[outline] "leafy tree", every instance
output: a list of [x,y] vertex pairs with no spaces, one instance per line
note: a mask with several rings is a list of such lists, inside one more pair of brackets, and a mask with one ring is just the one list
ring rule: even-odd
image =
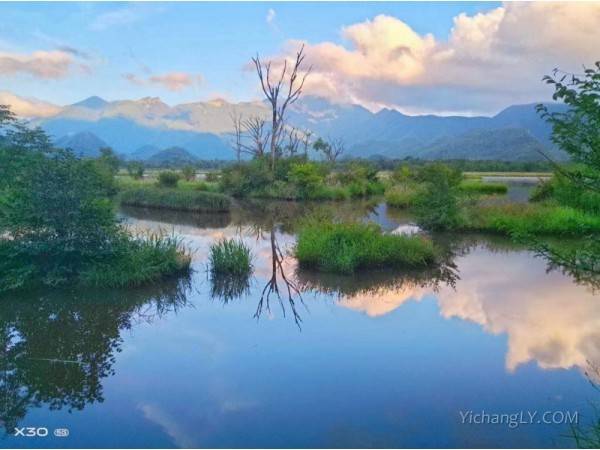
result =
[[0,240],[2,284],[9,284],[13,288],[21,287],[31,279],[39,279],[45,284],[53,285],[63,283],[74,277],[81,266],[91,258],[98,258],[111,252],[111,245],[119,231],[110,200],[111,186],[93,161],[79,159],[69,151],[58,149],[51,152],[35,151],[14,152],[9,150],[0,152],[0,167],[9,166],[13,176],[4,183],[0,205],[0,229],[11,236],[12,240]]
[[109,147],[105,147],[100,149],[100,156],[98,159],[99,162],[107,167],[110,172],[114,175],[116,175],[119,169],[120,161],[118,157],[113,150]]
[[552,76],[544,76],[544,81],[554,87],[553,99],[561,101],[569,107],[566,112],[550,112],[545,105],[537,105],[537,111],[552,127],[552,141],[560,148],[569,154],[576,166],[566,169],[555,164],[555,169],[578,186],[600,192],[600,61],[595,63],[594,68],[586,69],[583,74],[571,74],[562,72],[556,69]]
[[127,165],[127,170],[130,176],[135,179],[142,179],[144,175],[145,169],[144,165],[140,162],[135,161],[131,162]]
[[182,168],[182,174],[185,180],[190,181],[194,179],[196,175],[196,171],[194,167],[189,165],[188,165]]
[[289,175],[290,181],[292,181],[298,188],[302,197],[307,198],[317,189],[323,184],[325,176],[323,169],[320,165],[313,162],[306,162],[304,163],[299,163],[292,165]]

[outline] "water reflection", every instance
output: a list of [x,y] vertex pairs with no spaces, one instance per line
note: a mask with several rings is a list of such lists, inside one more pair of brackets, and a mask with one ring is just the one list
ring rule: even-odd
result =
[[51,410],[66,408],[70,411],[83,409],[86,405],[104,401],[102,381],[115,373],[113,367],[122,343],[121,333],[139,322],[150,322],[186,305],[186,295],[190,287],[188,279],[166,280],[158,286],[142,289],[123,291],[54,291],[24,298],[3,298],[0,305],[0,422],[8,434],[21,422],[31,408],[45,405]]
[[286,257],[281,250],[276,239],[274,226],[270,232],[271,258],[271,275],[262,290],[261,294],[254,317],[259,319],[264,310],[271,313],[270,300],[272,293],[276,297],[282,309],[282,313],[285,318],[286,310],[281,294],[280,283],[283,284],[284,297],[285,297],[292,313],[292,317],[299,328],[302,320],[298,312],[296,301],[298,301],[305,306],[300,290],[296,281],[293,277],[294,273],[288,273],[284,264]]
[[[441,315],[449,320],[455,318],[479,324],[487,333],[507,336],[506,369],[512,371],[533,360],[542,369],[552,369],[577,367],[583,370],[587,361],[600,361],[600,313],[597,307],[598,297],[591,288],[586,288],[585,279],[567,276],[547,258],[538,258],[524,246],[501,237],[485,235],[434,235],[435,244],[445,249],[444,263],[432,270],[419,272],[393,271],[364,272],[350,277],[299,270],[295,259],[280,246],[293,247],[294,237],[284,231],[292,231],[299,218],[315,208],[307,205],[265,203],[262,208],[233,214],[232,221],[238,224],[224,229],[196,230],[209,245],[217,231],[222,235],[246,234],[257,255],[256,273],[259,290],[254,293],[257,306],[255,317],[259,317],[265,312],[271,314],[270,300],[276,298],[285,314],[285,305],[289,308],[296,323],[300,324],[302,320],[298,305],[302,303],[301,292],[336,298],[337,305],[376,317],[391,313],[410,300],[419,301],[433,295],[437,300]],[[381,221],[392,231],[401,225],[410,223],[410,216],[397,218],[381,207],[372,208],[364,206],[353,208],[339,208],[347,216],[359,215]],[[245,296],[253,293],[242,290]]]
[[[263,209],[234,211],[215,220],[136,211],[127,219],[138,228],[171,228],[195,250],[193,288],[173,282],[139,291],[65,291],[0,301],[0,401],[0,418],[7,430],[41,418],[43,423],[65,418],[42,407],[83,411],[72,416],[75,441],[56,441],[51,445],[152,447],[156,446],[255,447],[356,445],[465,447],[486,445],[535,447],[556,445],[552,439],[565,433],[564,428],[530,426],[508,431],[498,427],[465,428],[459,421],[458,410],[578,409],[590,397],[588,382],[573,369],[587,369],[587,361],[600,361],[600,312],[597,294],[557,271],[547,272],[547,262],[520,246],[498,237],[433,235],[436,244],[446,250],[443,264],[425,272],[379,271],[344,277],[301,270],[291,254],[297,220],[314,209],[306,205],[266,204]],[[241,239],[253,249],[255,271],[252,279],[238,286],[214,284],[205,273],[209,245],[224,237]],[[380,222],[389,232],[411,222],[410,216],[396,216],[383,209],[351,205],[338,207],[342,214]],[[185,306],[183,313],[160,320],[166,313]],[[124,332],[140,322],[152,322],[130,334]],[[39,410],[24,420],[28,410],[40,406]],[[270,320],[283,312],[287,320]],[[300,380],[290,390],[288,379]],[[440,432],[431,434],[431,422]],[[140,430],[134,438],[130,429]],[[48,446],[46,441],[31,445]]]

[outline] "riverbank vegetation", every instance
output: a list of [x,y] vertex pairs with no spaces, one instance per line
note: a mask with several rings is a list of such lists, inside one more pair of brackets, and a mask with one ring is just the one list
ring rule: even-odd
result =
[[179,241],[160,235],[149,237],[132,237],[125,228],[118,223],[113,208],[112,196],[115,192],[114,181],[115,170],[107,153],[95,160],[78,159],[72,152],[54,148],[45,133],[39,129],[30,129],[19,121],[3,106],[0,110],[0,130],[2,134],[0,141],[0,292],[29,288],[41,285],[51,287],[66,284],[84,284],[118,286],[136,285],[189,270],[190,259]]

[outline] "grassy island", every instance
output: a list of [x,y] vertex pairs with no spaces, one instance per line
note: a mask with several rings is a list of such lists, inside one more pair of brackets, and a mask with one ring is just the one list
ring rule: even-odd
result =
[[123,189],[120,195],[120,200],[122,204],[132,206],[198,212],[225,212],[230,210],[231,202],[231,198],[223,194],[205,191],[189,190],[174,188],[164,188],[152,186],[142,186]]
[[436,253],[432,241],[422,236],[411,236],[384,234],[377,225],[360,223],[319,223],[315,222],[304,227],[300,232],[295,250],[295,254],[301,266],[326,272],[347,273],[352,273],[359,269],[400,267],[413,268],[422,268],[433,264],[436,259]]

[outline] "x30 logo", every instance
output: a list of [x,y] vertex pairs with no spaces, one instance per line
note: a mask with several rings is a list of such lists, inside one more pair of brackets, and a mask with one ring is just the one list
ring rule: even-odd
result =
[[48,434],[48,429],[44,427],[38,427],[40,428],[32,427],[24,427],[20,428],[16,427],[14,431],[14,436],[29,437],[46,437]]

